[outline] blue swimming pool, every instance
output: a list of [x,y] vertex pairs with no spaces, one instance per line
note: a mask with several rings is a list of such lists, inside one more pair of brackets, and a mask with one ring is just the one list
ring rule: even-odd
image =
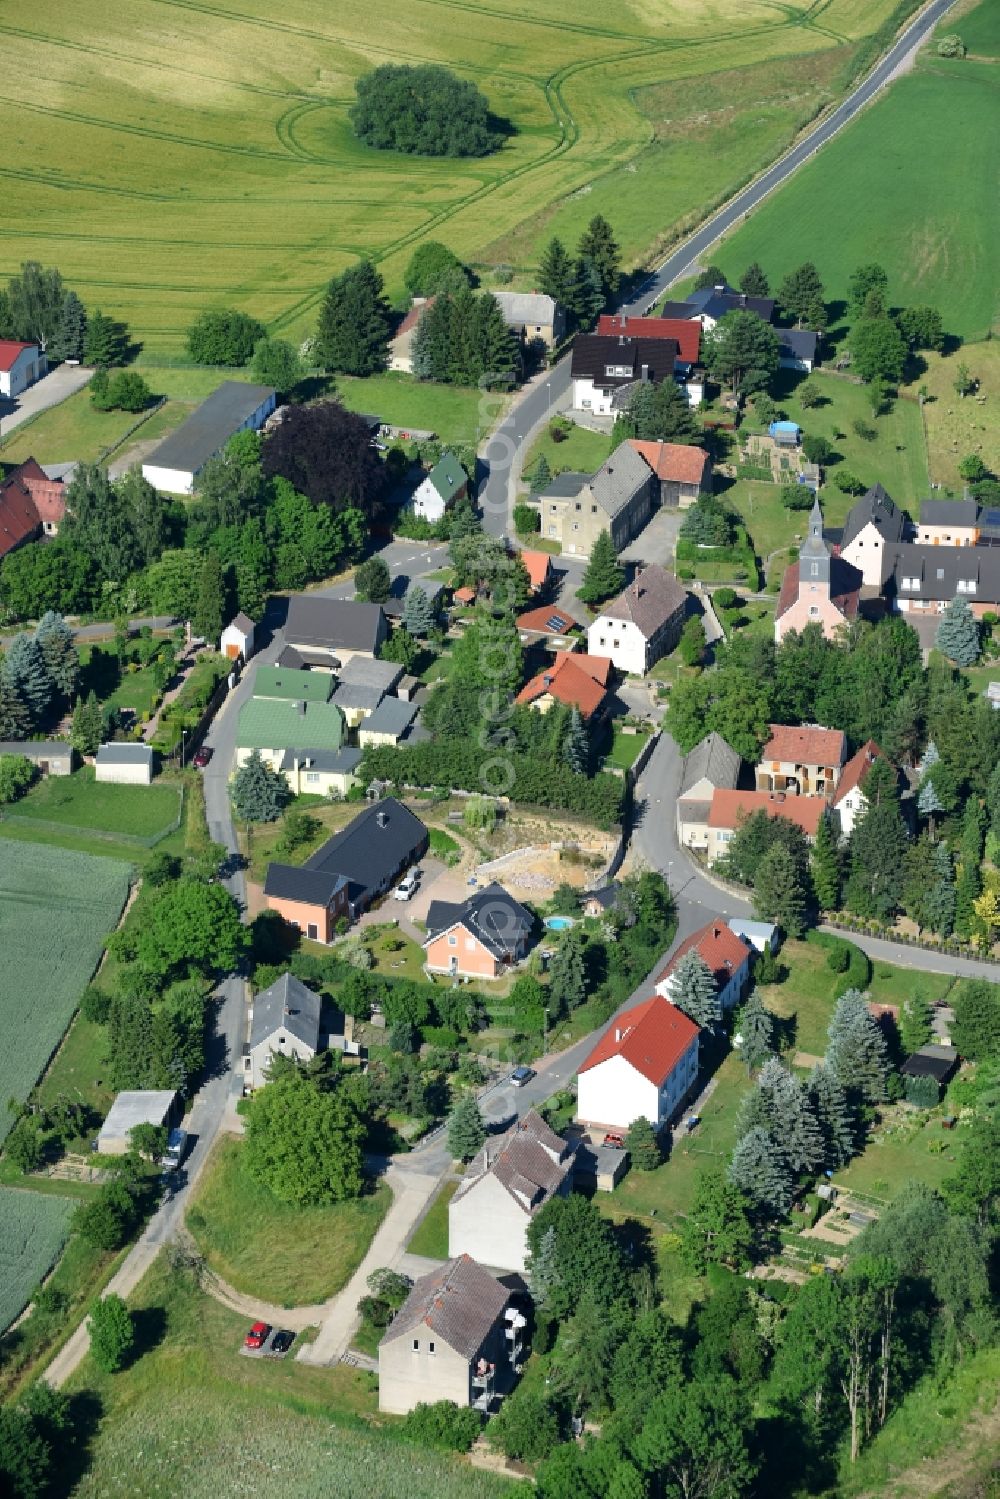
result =
[[546,918],[544,924],[549,930],[556,931],[563,931],[571,928],[574,924],[574,919],[566,916],[551,916]]

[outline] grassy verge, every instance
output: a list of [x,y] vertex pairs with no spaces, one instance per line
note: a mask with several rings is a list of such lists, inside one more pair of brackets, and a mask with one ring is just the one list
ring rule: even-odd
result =
[[407,1245],[408,1252],[436,1259],[447,1259],[449,1251],[448,1207],[460,1183],[448,1181],[435,1197],[430,1209]]
[[58,405],[50,408],[13,431],[0,448],[0,458],[6,463],[19,463],[32,456],[41,464],[50,464],[73,461],[95,461],[104,450],[120,441],[138,419],[138,414],[122,411],[100,412],[93,406],[88,388],[84,387]]
[[362,1259],[391,1202],[391,1190],[383,1184],[367,1197],[330,1206],[298,1208],[280,1202],[245,1171],[242,1160],[242,1141],[224,1137],[216,1147],[187,1216],[187,1224],[208,1264],[239,1291],[287,1306],[306,1305],[322,1301],[342,1289]]
[[48,1287],[66,1299],[55,1313],[34,1310],[16,1327],[0,1336],[0,1395],[11,1395],[28,1382],[71,1336],[94,1297],[111,1277],[126,1252],[114,1255],[98,1250],[75,1234],[70,1239],[60,1260],[47,1282]]

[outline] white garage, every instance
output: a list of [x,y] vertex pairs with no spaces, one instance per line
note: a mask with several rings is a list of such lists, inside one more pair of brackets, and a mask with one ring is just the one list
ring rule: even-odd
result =
[[95,781],[125,784],[152,784],[154,768],[154,751],[150,745],[136,743],[111,743],[100,746],[95,763]]
[[0,397],[15,398],[47,372],[47,358],[37,344],[11,340],[0,340]]
[[142,465],[143,476],[156,488],[171,493],[191,495],[196,478],[206,463],[221,452],[230,438],[241,430],[258,430],[276,406],[276,393],[273,388],[236,381],[224,381],[176,431],[167,436]]

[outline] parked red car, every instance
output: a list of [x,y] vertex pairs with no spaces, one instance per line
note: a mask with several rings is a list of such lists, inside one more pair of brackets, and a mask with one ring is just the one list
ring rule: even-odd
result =
[[192,758],[192,763],[195,768],[202,769],[206,768],[212,759],[213,752],[211,748],[204,746],[196,751]]
[[624,1149],[625,1145],[625,1139],[621,1134],[613,1133],[607,1133],[604,1138],[603,1142],[604,1146],[619,1149]]
[[259,1321],[254,1323],[246,1336],[244,1345],[247,1349],[260,1350],[270,1335],[272,1330],[270,1325]]

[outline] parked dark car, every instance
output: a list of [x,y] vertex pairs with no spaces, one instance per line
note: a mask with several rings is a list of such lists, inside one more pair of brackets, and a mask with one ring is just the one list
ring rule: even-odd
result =
[[212,759],[213,751],[210,747],[203,746],[195,752],[192,758],[192,763],[195,768],[204,769],[208,766]]
[[534,1070],[529,1067],[521,1066],[514,1069],[511,1075],[511,1082],[517,1087],[522,1087],[528,1083],[536,1075]]
[[248,1349],[257,1350],[261,1349],[266,1342],[272,1330],[270,1325],[259,1321],[254,1323],[245,1338],[244,1346]]
[[275,1333],[271,1341],[270,1351],[277,1354],[285,1354],[290,1348],[295,1338],[295,1332],[286,1329],[282,1329]]

